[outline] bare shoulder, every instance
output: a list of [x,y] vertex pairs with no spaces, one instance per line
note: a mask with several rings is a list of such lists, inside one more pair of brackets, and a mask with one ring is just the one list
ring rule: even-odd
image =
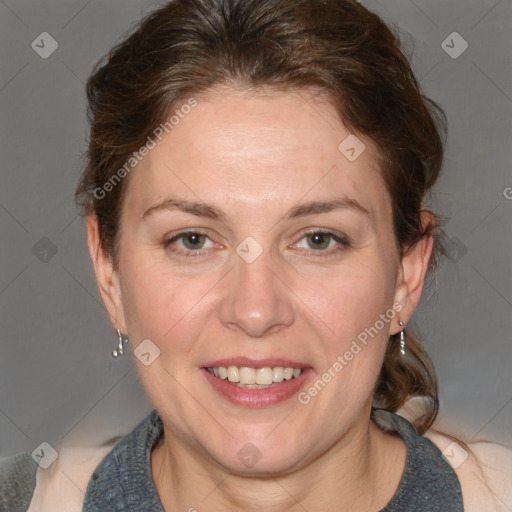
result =
[[453,436],[430,429],[424,436],[432,441],[441,451],[446,459],[454,469],[460,482],[463,496],[465,511],[470,512],[492,511],[503,512],[512,510],[512,448],[491,442],[478,442],[470,443],[464,447],[464,443],[458,442]]
[[67,446],[58,450],[58,458],[51,466],[46,469],[39,467],[36,474],[36,486],[28,512],[41,512],[51,510],[55,512],[81,512],[85,495],[89,481],[94,471],[101,461],[113,449],[115,442],[107,445],[90,447],[83,447]]

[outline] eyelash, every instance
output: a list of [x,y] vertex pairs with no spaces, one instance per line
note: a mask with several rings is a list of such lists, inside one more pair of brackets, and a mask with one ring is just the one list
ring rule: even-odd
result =
[[[337,247],[326,250],[319,250],[311,249],[307,252],[307,256],[326,257],[352,246],[351,241],[344,235],[336,235],[338,234],[325,230],[318,229],[301,232],[300,235],[299,241],[294,244],[295,246],[307,236],[320,234],[328,236],[332,240],[338,243]],[[192,230],[188,231],[183,231],[164,241],[163,244],[164,248],[169,250],[173,253],[187,257],[201,257],[205,251],[204,249],[190,250],[185,250],[172,248],[171,244],[189,235],[201,235],[209,238],[207,234],[199,230]]]

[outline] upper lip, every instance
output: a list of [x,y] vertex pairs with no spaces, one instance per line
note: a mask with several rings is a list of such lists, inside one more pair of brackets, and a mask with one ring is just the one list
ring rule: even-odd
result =
[[304,363],[291,360],[276,358],[270,358],[258,359],[258,360],[246,357],[230,357],[209,362],[203,365],[206,368],[210,368],[234,366],[241,367],[257,368],[270,367],[287,367],[304,369],[310,366],[310,365]]

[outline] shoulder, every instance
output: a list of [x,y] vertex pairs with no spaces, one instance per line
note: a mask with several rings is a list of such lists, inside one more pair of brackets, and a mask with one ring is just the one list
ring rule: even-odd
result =
[[[157,417],[155,410],[128,434],[119,436],[99,446],[66,446],[58,449],[58,457],[46,470],[41,467],[37,469],[35,488],[28,512],[81,512],[86,508],[90,510],[112,510],[120,504],[113,506],[103,506],[115,493],[109,491],[122,485],[121,480],[129,471],[133,471],[133,466],[144,468],[145,453],[143,449],[146,445],[149,433],[154,431],[153,424]],[[96,507],[96,497],[101,506]],[[129,454],[136,455],[130,459]]]
[[442,511],[446,510],[463,512],[463,503],[461,487],[456,474],[444,458],[439,450],[431,440],[419,435],[413,425],[401,415],[378,409],[373,409],[372,418],[382,430],[395,436],[399,435],[405,443],[407,449],[406,464],[398,487],[392,499],[383,510],[387,512],[410,510],[425,512]]
[[0,510],[19,510],[27,508],[31,500],[36,484],[36,472],[38,467],[37,463],[33,460],[31,455],[27,453],[0,459]]
[[151,470],[151,451],[163,434],[163,424],[157,412],[153,410],[138,426],[115,447],[109,455],[105,457],[94,471],[88,486],[84,502],[84,510],[98,512],[106,510],[130,510],[136,508],[141,511],[163,511],[161,503],[153,481]]
[[480,512],[484,510],[491,512],[503,512],[512,510],[512,449],[496,443],[486,442],[478,442],[465,444],[450,435],[441,433],[435,430],[430,430],[424,436],[432,441],[439,449],[455,471],[461,486],[465,512]]
[[28,512],[41,512],[49,510],[53,512],[81,512],[86,491],[89,481],[95,469],[102,460],[113,448],[113,443],[97,447],[61,447],[58,451],[58,459],[46,469],[39,467],[36,474],[36,484]]
[[[435,429],[431,429],[422,436],[434,444],[455,472],[460,484],[465,512],[510,512],[512,508],[512,449],[497,443],[489,442],[476,442],[464,443],[454,433],[442,432]],[[423,401],[418,397],[408,401],[406,405],[396,413],[411,422],[422,413]]]

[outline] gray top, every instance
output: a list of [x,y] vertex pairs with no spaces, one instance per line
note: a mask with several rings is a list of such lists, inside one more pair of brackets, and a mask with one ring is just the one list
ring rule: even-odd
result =
[[[164,512],[163,508],[152,479],[150,458],[152,449],[163,435],[163,424],[157,412],[153,411],[127,436],[109,452],[95,470],[89,482],[83,506],[83,512],[127,511],[140,512]],[[462,512],[463,508],[460,484],[454,471],[446,461],[438,448],[429,440],[418,435],[412,425],[402,417],[382,410],[374,410],[373,420],[385,429],[394,431],[403,438],[407,448],[406,467],[399,486],[393,498],[381,512]],[[0,511],[26,511],[35,485],[35,471],[37,465],[28,454],[28,459],[24,456],[11,464],[9,475],[4,470],[4,465],[0,465]]]
[[36,473],[38,465],[32,458],[31,454],[22,454],[7,458],[0,463],[0,512],[26,512],[30,504],[36,483]]

